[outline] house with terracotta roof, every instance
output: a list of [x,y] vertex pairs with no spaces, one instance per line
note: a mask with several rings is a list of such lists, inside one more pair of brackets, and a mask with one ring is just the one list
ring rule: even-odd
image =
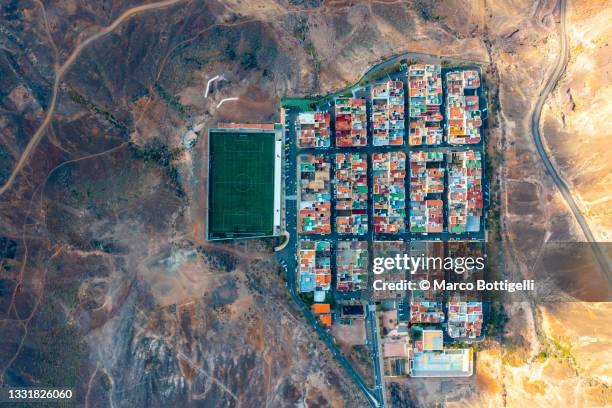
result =
[[318,319],[323,326],[328,327],[332,327],[332,318],[330,304],[324,303],[316,303],[311,306],[312,312]]
[[336,146],[346,147],[353,146],[363,146],[367,145],[367,127],[366,106],[365,99],[359,98],[335,98],[335,134]]
[[371,98],[372,112],[371,119],[373,127],[373,146],[402,145],[405,133],[404,114],[404,85],[402,81],[388,81],[383,83],[374,85],[371,90]]
[[406,200],[405,187],[406,165],[406,154],[400,151],[398,152],[390,152],[372,153],[372,159],[373,189],[372,200],[373,204],[374,228],[374,233],[401,233],[405,231],[405,216]]
[[481,113],[479,106],[479,98],[477,94],[477,90],[480,86],[480,75],[478,71],[472,70],[466,70],[464,71],[451,71],[446,74],[447,93],[446,104],[446,109],[448,124],[447,133],[448,143],[455,145],[480,143],[481,139],[480,127],[482,126]]
[[339,153],[335,155],[336,161],[335,179],[334,188],[336,219],[336,231],[340,234],[355,234],[359,235],[367,233],[368,229],[368,184],[367,169],[368,163],[366,154],[352,153]]
[[299,171],[298,184],[298,191],[299,195],[298,202],[298,234],[327,234],[331,233],[331,164],[329,158],[321,154],[314,155],[310,154],[298,156],[298,167]]
[[298,146],[303,148],[314,147],[319,147],[324,148],[329,147],[331,142],[330,121],[330,114],[325,112],[301,112],[298,116],[296,123],[296,132],[298,139]]
[[442,82],[441,69],[440,65],[426,64],[415,64],[409,66],[407,74],[409,94],[409,130],[408,141],[410,146],[431,145],[438,145],[442,143],[443,139],[443,131],[440,124],[443,118],[441,111],[442,97]]

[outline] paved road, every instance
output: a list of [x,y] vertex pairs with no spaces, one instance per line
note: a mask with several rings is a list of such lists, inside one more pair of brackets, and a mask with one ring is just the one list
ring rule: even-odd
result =
[[[365,395],[371,407],[382,407],[377,393],[369,388],[365,382],[338,348],[330,334],[321,326],[308,307],[296,293],[296,275],[298,266],[297,259],[297,200],[288,200],[286,204],[286,228],[289,235],[289,241],[284,248],[278,251],[277,255],[286,272],[288,290],[292,299],[301,310],[304,315],[321,339],[327,346],[334,357]],[[297,170],[297,149],[294,142],[295,136],[293,126],[286,128],[285,163],[285,195],[295,196],[297,192],[296,180]],[[293,124],[297,115],[297,110],[288,109],[285,122]]]
[[417,60],[421,63],[436,64],[441,65],[442,61],[449,61],[452,65],[471,64],[477,63],[484,64],[489,64],[489,61],[477,61],[456,57],[414,52],[404,52],[379,63],[368,70],[363,76],[362,81],[366,81],[377,74],[382,69],[390,67],[404,59],[412,59]]
[[[288,279],[287,284],[291,296],[294,302],[301,308],[304,315],[331,352],[340,365],[345,369],[347,373],[359,387],[367,398],[372,407],[385,407],[381,403],[380,393],[372,390],[368,386],[365,382],[338,348],[334,342],[332,336],[321,326],[308,307],[297,295],[295,289],[295,281],[290,282]],[[295,279],[295,273],[288,273],[287,276],[292,275]]]
[[[404,52],[388,58],[376,64],[366,71],[357,83],[358,84],[363,84],[367,82],[377,75],[381,71],[399,63],[402,59],[411,60],[417,60],[422,63],[435,64],[440,64],[444,61],[448,61],[453,65],[472,64],[476,63],[481,64],[489,64],[489,61],[481,61],[471,60],[455,57],[432,54],[413,52]],[[354,88],[356,84],[354,84],[333,93],[326,95],[325,100],[345,93],[349,90]]]
[[[312,314],[309,308],[296,293],[297,264],[297,200],[286,200],[286,228],[289,235],[289,240],[284,247],[276,253],[286,271],[288,289],[293,301],[297,304],[319,336],[327,346],[336,359],[362,391],[372,407],[386,407],[384,375],[382,365],[382,352],[380,348],[380,333],[373,300],[368,304],[373,306],[368,309],[366,316],[366,325],[371,343],[372,357],[375,384],[373,390],[369,387],[339,350],[329,333],[323,328]],[[355,150],[369,155],[370,159],[368,175],[370,190],[372,186],[371,155],[374,151],[380,151],[381,147],[367,146],[360,148],[298,149],[295,144],[295,130],[293,125],[298,113],[298,109],[288,109],[286,116],[285,161],[285,196],[297,196],[297,158],[299,154],[310,153],[324,153],[332,155],[337,152],[342,152]],[[375,235],[376,239],[430,240],[434,239],[449,240],[457,239],[466,240],[483,240],[483,232],[472,234],[432,234],[428,236],[407,233],[396,235]],[[362,239],[370,241],[374,239],[372,224],[372,214],[370,214],[369,227],[368,233],[361,236],[332,233],[324,235],[309,235],[302,238],[314,240],[320,239],[334,241],[352,239]],[[333,294],[336,299],[345,299],[361,298],[359,292],[337,292],[333,289]],[[406,151],[406,146],[385,148],[381,150],[399,150]],[[335,263],[334,251],[332,251],[332,262]],[[370,201],[369,205],[370,213],[373,206]],[[452,148],[461,150],[467,147]],[[332,288],[335,288],[335,282],[332,282]]]
[[[332,139],[332,146],[328,148],[306,149],[298,149],[296,145],[295,124],[299,108],[287,108],[285,116],[285,175],[284,184],[286,197],[297,197],[297,154],[316,153],[324,153],[332,156],[336,153],[356,152],[368,154],[369,220],[368,233],[360,236],[354,235],[336,234],[334,225],[335,209],[332,205],[332,233],[324,235],[308,235],[301,238],[314,240],[319,239],[335,241],[353,239],[372,240],[439,240],[443,241],[462,240],[484,240],[484,227],[477,233],[453,234],[446,233],[425,235],[407,232],[403,234],[373,234],[372,173],[372,164],[371,157],[373,152],[401,150],[407,152],[414,150],[429,150],[429,147],[394,146],[379,146],[349,147],[337,148]],[[284,247],[276,253],[286,271],[288,289],[293,300],[303,312],[310,323],[338,361],[359,387],[373,407],[382,407],[386,406],[384,377],[380,335],[374,302],[369,302],[366,317],[366,325],[371,343],[374,377],[374,389],[370,389],[348,361],[339,351],[329,333],[321,327],[309,308],[296,293],[297,257],[297,199],[286,200],[286,228],[289,235],[289,240]],[[392,66],[404,58],[417,58],[422,62],[439,64],[443,58],[456,63],[464,63],[469,61],[425,54],[411,53],[402,53],[378,64],[366,72],[360,82],[371,79],[381,70]],[[471,149],[482,150],[483,142],[476,145],[464,146],[436,146],[435,150],[462,150]],[[367,112],[369,118],[371,112],[369,87],[362,88],[358,91],[368,101]],[[332,289],[333,296],[337,299],[349,299],[355,297],[355,293],[337,292]],[[319,110],[328,110],[332,115],[332,129],[334,120],[331,102],[322,102],[319,106]],[[336,95],[347,91],[346,89],[326,96],[326,100],[331,100]],[[335,270],[335,257],[332,249],[332,270]],[[409,191],[409,178],[406,177],[406,191]],[[335,274],[331,286],[335,288]],[[368,129],[369,139],[372,135],[372,130]],[[335,164],[332,159],[332,172]]]
[[374,301],[370,301],[368,304],[367,315],[367,326],[370,333],[370,338],[372,342],[372,351],[373,363],[375,378],[375,387],[374,391],[377,395],[378,400],[381,401],[383,407],[386,406],[386,398],[383,365],[383,358],[382,351],[380,347],[381,341],[379,326],[379,322],[376,313],[376,306]]
[[561,38],[560,51],[551,74],[547,81],[538,98],[531,116],[531,130],[538,153],[546,169],[552,178],[571,210],[586,238],[590,243],[597,260],[609,283],[612,284],[612,276],[610,270],[609,259],[597,243],[586,220],[577,205],[567,185],[558,172],[552,163],[542,141],[540,126],[543,106],[551,93],[553,91],[566,68],[569,60],[569,49],[566,30],[566,0],[560,0],[560,29]]

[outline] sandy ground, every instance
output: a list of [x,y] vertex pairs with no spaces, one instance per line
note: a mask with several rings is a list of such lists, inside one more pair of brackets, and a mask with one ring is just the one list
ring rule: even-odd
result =
[[354,319],[353,324],[349,325],[336,323],[332,326],[332,331],[333,335],[342,346],[347,347],[355,345],[361,345],[365,344],[366,335],[365,328],[365,320],[361,319]]
[[612,54],[609,42],[612,32],[612,28],[607,23],[612,17],[612,9],[606,1],[571,2],[568,12],[568,32],[571,58],[566,72],[544,112],[546,140],[559,168],[572,187],[595,235],[602,241],[612,241],[612,214],[610,205],[612,186],[612,164],[607,154],[612,134],[609,125],[609,119],[612,114],[612,105],[609,101],[612,97]]
[[[186,396],[205,406],[360,406],[360,396],[316,340],[301,316],[292,309],[268,241],[225,245],[204,243],[206,203],[206,139],[202,131],[193,150],[183,151],[183,136],[194,126],[210,127],[221,121],[272,121],[278,118],[277,101],[283,97],[326,93],[354,82],[374,63],[397,52],[418,51],[483,61],[491,106],[498,113],[489,119],[489,152],[499,165],[490,176],[500,187],[500,225],[506,277],[534,276],[545,242],[583,239],[569,211],[540,163],[529,132],[528,114],[558,50],[556,0],[519,0],[418,2],[346,1],[325,2],[321,7],[270,0],[192,3],[163,14],[151,13],[128,25],[83,54],[67,75],[48,137],[42,142],[0,208],[1,233],[17,243],[16,257],[2,261],[4,285],[12,296],[0,299],[3,312],[24,324],[28,350],[41,350],[47,327],[36,320],[38,308],[59,319],[54,328],[67,328],[81,334],[66,338],[84,340],[78,375],[89,380],[80,390],[110,405],[109,395],[130,395],[132,407],[152,396],[151,387],[164,390],[167,400],[154,402],[156,406],[180,405]],[[552,309],[537,304],[538,299],[527,297],[505,307],[509,318],[503,334],[477,354],[476,377],[468,379],[401,382],[401,390],[410,406],[539,407],[610,405],[609,310],[606,305],[567,303]],[[610,238],[610,162],[607,153],[610,88],[609,3],[600,1],[570,1],[568,26],[573,57],[568,70],[545,112],[544,135],[556,161],[574,188],[599,238]],[[56,57],[68,55],[84,35],[107,24],[122,12],[125,4],[82,1],[45,3],[48,26],[38,2],[23,5],[23,25],[2,24],[15,35],[2,42],[23,69],[17,75],[5,63],[1,82],[6,91],[0,116],[0,139],[7,155],[0,165],[14,162],[39,123]],[[28,356],[20,353],[23,326],[0,322],[10,335],[0,351],[1,362],[14,361],[30,377]],[[156,140],[179,153],[166,165],[143,162],[136,154]],[[226,80],[215,84],[208,99],[202,95],[208,78],[222,74]],[[54,172],[62,162],[85,159]],[[216,105],[227,97],[239,97],[238,101]],[[351,343],[361,334],[343,333]],[[177,195],[177,179],[186,196]]]

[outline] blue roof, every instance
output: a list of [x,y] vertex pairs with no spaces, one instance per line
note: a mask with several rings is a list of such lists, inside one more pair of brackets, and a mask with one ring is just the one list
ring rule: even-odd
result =
[[467,219],[466,226],[466,230],[469,232],[478,232],[480,229],[480,217],[474,216],[468,216]]
[[301,274],[300,277],[300,292],[313,292],[315,289],[315,285],[314,274]]

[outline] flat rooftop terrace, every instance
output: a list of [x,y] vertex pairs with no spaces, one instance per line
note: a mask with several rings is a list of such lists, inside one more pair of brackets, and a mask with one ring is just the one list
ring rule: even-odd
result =
[[282,127],[272,125],[239,125],[231,124],[209,129],[208,139],[209,155],[208,196],[209,209],[208,213],[207,236],[208,240],[246,238],[272,236],[280,233],[281,211]]
[[434,351],[415,352],[410,364],[410,375],[413,377],[465,377],[473,375],[473,353],[472,349],[447,349],[442,352]]

